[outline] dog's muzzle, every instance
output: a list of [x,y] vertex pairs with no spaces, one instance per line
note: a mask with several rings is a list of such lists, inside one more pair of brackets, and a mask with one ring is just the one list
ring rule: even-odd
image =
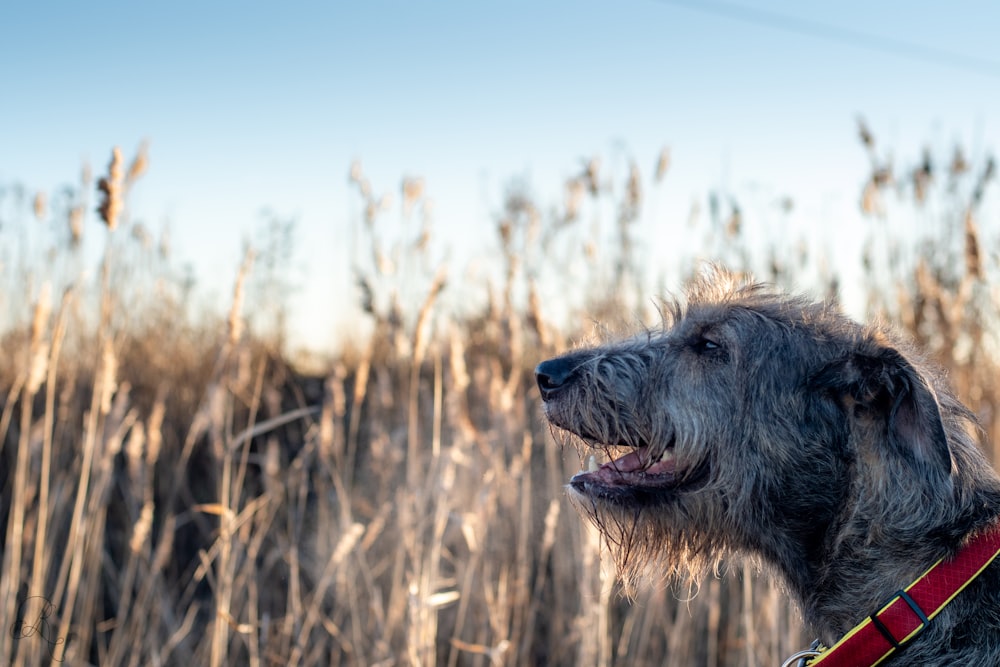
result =
[[572,383],[580,366],[580,360],[569,356],[564,356],[548,360],[541,363],[535,368],[535,376],[543,401],[549,401],[556,397],[560,391]]

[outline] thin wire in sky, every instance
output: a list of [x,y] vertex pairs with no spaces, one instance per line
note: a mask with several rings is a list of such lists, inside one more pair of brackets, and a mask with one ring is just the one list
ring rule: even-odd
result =
[[893,38],[880,36],[768,11],[714,0],[656,0],[661,3],[748,22],[774,29],[819,38],[939,65],[966,70],[1000,79],[1000,62],[959,53]]

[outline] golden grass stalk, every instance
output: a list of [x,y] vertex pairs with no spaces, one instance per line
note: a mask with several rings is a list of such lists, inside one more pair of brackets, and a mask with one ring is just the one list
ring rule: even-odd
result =
[[412,489],[418,485],[420,467],[419,448],[419,403],[420,373],[426,351],[428,336],[427,326],[435,301],[446,285],[446,273],[443,266],[436,275],[418,314],[413,334],[412,357],[410,368],[408,412],[407,482]]
[[304,651],[308,646],[311,633],[319,619],[320,613],[327,591],[332,583],[337,569],[355,547],[365,530],[363,525],[359,523],[353,523],[342,535],[325,566],[321,577],[313,590],[310,603],[307,610],[293,650],[287,664],[291,667],[297,667],[303,659]]
[[[34,398],[45,376],[48,363],[48,349],[44,341],[50,312],[49,289],[46,285],[36,304],[29,333],[28,358],[25,365],[28,370],[23,392],[20,397],[21,417],[11,496],[2,566],[0,570],[0,603],[3,607],[3,619],[15,623],[22,578],[22,560],[32,548],[31,540],[37,540],[37,535],[29,535],[26,543],[25,527],[27,510],[34,498],[29,498],[30,481],[31,445],[30,438],[33,416],[33,406]],[[7,635],[0,639],[0,660],[5,659]],[[37,517],[44,522],[44,517]]]
[[964,221],[965,249],[964,255],[965,259],[966,274],[969,278],[977,281],[983,279],[983,271],[980,247],[979,235],[974,215],[970,208],[966,213]]
[[118,386],[117,382],[118,368],[117,358],[115,354],[113,342],[108,337],[102,341],[102,351],[96,386],[99,393],[99,410],[102,415],[108,415],[112,408],[112,399]]
[[62,347],[66,331],[66,319],[71,299],[71,293],[68,289],[64,294],[53,329],[47,370],[45,404],[45,409],[42,427],[42,446],[39,477],[39,488],[36,530],[30,588],[30,595],[41,596],[45,593],[45,574],[49,569],[50,555],[49,550],[51,546],[48,542],[50,509],[50,490],[52,478],[53,438],[53,430],[56,419],[56,402],[57,374]]
[[151,471],[154,468],[159,457],[162,446],[163,438],[162,434],[163,422],[166,410],[166,392],[161,388],[157,393],[151,412],[147,421],[146,464]]
[[245,253],[243,262],[238,273],[233,292],[233,296],[228,319],[228,341],[230,345],[235,345],[243,335],[244,327],[244,321],[241,313],[244,299],[245,283],[252,269],[255,258],[253,250],[248,248]]
[[31,326],[29,348],[30,360],[28,364],[29,369],[25,389],[29,396],[34,396],[39,389],[46,376],[49,354],[48,345],[46,341],[46,331],[51,310],[51,285],[47,282],[42,289],[35,307]]

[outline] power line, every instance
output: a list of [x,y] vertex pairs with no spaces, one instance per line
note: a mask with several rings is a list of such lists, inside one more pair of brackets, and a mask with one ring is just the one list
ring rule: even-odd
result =
[[1000,79],[1000,62],[971,56],[907,41],[884,37],[809,20],[729,3],[710,0],[656,0],[662,4],[668,4],[699,12],[717,15],[787,32],[814,37],[935,64],[971,71]]

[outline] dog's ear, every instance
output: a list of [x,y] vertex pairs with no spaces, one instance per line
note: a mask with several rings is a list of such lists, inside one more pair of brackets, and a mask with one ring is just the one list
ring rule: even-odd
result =
[[854,418],[868,423],[870,428],[885,429],[884,438],[895,452],[933,474],[951,475],[953,462],[937,398],[930,382],[897,349],[882,345],[870,345],[853,351],[845,357],[826,366],[814,379],[823,387],[844,403]]

